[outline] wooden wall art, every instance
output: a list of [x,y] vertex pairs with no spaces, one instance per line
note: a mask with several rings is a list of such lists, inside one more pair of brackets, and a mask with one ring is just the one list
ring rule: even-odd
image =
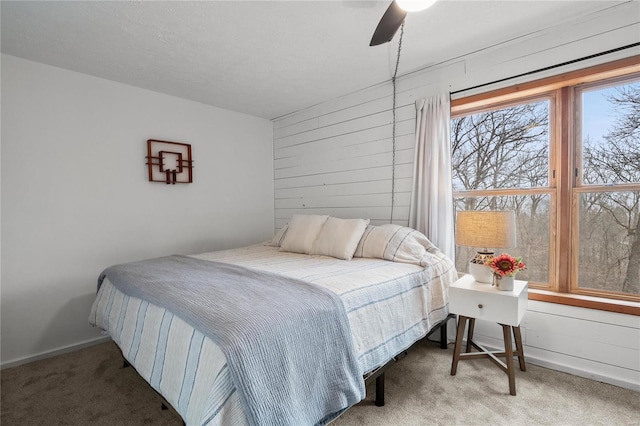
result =
[[192,172],[193,165],[191,145],[189,144],[149,139],[147,142],[147,160],[149,181],[154,182],[165,182],[166,184],[189,183],[193,183]]

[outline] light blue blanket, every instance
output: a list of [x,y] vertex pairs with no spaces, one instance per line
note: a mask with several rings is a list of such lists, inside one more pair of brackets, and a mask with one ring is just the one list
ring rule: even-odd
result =
[[172,312],[213,340],[224,353],[248,420],[251,425],[303,425],[326,424],[346,409],[365,397],[363,374],[357,360],[345,308],[338,295],[319,286],[290,278],[229,264],[207,261],[184,256],[170,256],[112,266],[100,275],[98,287],[106,276],[112,284],[125,294],[142,299]]

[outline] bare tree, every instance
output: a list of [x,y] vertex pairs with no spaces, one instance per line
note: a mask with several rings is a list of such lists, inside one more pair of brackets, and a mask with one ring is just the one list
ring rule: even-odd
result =
[[548,174],[548,106],[546,102],[520,105],[462,117],[452,120],[452,158],[454,174],[454,189],[461,190],[484,189],[497,189],[538,186],[541,182],[545,186]]

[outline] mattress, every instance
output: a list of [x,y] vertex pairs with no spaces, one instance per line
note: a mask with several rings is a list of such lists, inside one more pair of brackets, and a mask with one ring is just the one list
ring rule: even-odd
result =
[[[298,279],[324,287],[339,295],[345,306],[358,359],[364,372],[369,372],[382,365],[423,337],[439,322],[448,316],[448,287],[457,277],[454,264],[438,251],[430,253],[427,267],[378,259],[358,258],[348,261],[327,257],[283,252],[265,243],[242,248],[205,253],[192,256],[200,259],[233,264]],[[139,374],[175,408],[188,425],[245,425],[247,421],[222,351],[213,341],[172,313],[148,302],[123,294],[105,279],[96,297],[90,316],[90,322],[111,336],[129,363],[134,366]]]

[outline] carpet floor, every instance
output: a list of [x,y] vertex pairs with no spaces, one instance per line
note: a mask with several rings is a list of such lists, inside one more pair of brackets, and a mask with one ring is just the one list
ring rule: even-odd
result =
[[[371,425],[633,425],[640,425],[640,393],[610,385],[528,364],[526,372],[516,371],[517,396],[509,396],[507,376],[488,360],[468,360],[460,363],[456,377],[449,374],[453,349],[442,350],[433,344],[422,341],[412,349],[407,357],[390,368],[386,374],[386,406],[374,407],[374,386],[367,388],[367,398],[333,422],[332,426]],[[1,408],[0,424],[5,425],[182,425],[181,419],[172,409],[161,410],[161,398],[130,368],[123,368],[119,350],[110,342],[55,357],[1,371],[0,403]]]

